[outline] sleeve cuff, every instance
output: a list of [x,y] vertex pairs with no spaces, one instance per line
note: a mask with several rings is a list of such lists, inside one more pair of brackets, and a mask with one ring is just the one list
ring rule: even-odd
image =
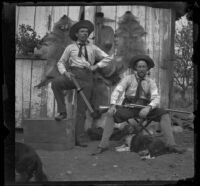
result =
[[100,68],[104,67],[103,66],[103,63],[99,62],[98,64],[97,62],[97,66]]
[[154,103],[151,103],[147,105],[152,107],[151,108],[151,109],[155,109],[157,107]]

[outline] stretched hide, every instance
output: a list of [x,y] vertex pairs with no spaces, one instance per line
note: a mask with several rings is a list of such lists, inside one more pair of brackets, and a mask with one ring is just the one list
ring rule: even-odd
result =
[[42,40],[41,47],[40,45],[39,49],[35,49],[35,55],[42,58],[46,58],[47,60],[46,68],[44,76],[41,82],[35,87],[40,88],[48,84],[51,80],[59,75],[59,73],[57,69],[57,63],[65,49],[67,45],[71,44],[71,40],[69,36],[69,30],[74,23],[68,16],[64,15],[60,19],[53,27],[53,31],[45,36]]
[[111,26],[101,25],[102,26],[97,25],[97,31],[96,40],[97,46],[98,46],[104,51],[109,54],[112,48],[114,41],[114,31]]
[[[146,54],[146,49],[143,37],[144,37],[146,33],[144,29],[137,20],[137,18],[129,11],[128,11],[121,17],[120,18],[118,24],[120,25],[116,31],[116,34],[117,38],[121,41],[116,43],[115,48],[116,51],[115,56],[111,63],[106,67],[100,70],[101,75],[106,79],[111,82],[112,85],[115,85],[120,79],[119,80],[119,75],[128,69],[130,65],[130,60],[133,56],[141,54]],[[110,32],[106,28],[105,33]],[[106,36],[104,42],[105,44],[106,42]]]

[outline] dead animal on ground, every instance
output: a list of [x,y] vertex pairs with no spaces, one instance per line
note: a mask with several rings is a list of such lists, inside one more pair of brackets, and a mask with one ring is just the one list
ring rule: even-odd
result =
[[151,135],[136,134],[138,135],[133,135],[131,140],[130,143],[130,150],[131,152],[135,152],[139,154],[141,156],[145,156],[149,155],[151,157],[155,157],[166,154],[175,153],[184,153],[174,148],[172,148],[168,146],[167,145],[164,141],[156,137],[150,136]]
[[48,179],[46,175],[43,170],[43,167],[42,162],[40,158],[36,152],[33,148],[25,144],[19,142],[15,142],[15,168],[16,176],[15,181],[18,182],[30,182],[31,179],[34,178],[34,180],[40,182],[44,181],[48,181]]

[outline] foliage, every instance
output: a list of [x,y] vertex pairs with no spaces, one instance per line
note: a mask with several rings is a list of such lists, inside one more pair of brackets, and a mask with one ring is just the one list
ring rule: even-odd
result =
[[19,54],[27,55],[34,52],[34,48],[39,44],[40,40],[40,36],[38,36],[36,32],[32,29],[30,25],[21,24],[20,26],[19,24],[19,31],[17,35],[16,33],[16,52]]
[[193,85],[193,66],[192,62],[193,44],[193,27],[192,22],[189,21],[184,23],[182,19],[179,22],[180,25],[176,28],[175,39],[175,53],[174,70],[174,74],[173,74],[175,85],[180,87],[181,89],[181,95],[184,100],[185,96],[187,89]]

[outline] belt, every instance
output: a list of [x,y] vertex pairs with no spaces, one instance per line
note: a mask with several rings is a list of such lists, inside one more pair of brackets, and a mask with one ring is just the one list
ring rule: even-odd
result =
[[132,104],[130,103],[134,104],[147,105],[148,105],[150,101],[146,99],[141,98],[137,99],[136,100],[134,96],[125,96],[125,98],[122,104]]
[[72,70],[88,70],[86,71],[93,72],[87,67],[82,67],[70,66],[69,69]]

